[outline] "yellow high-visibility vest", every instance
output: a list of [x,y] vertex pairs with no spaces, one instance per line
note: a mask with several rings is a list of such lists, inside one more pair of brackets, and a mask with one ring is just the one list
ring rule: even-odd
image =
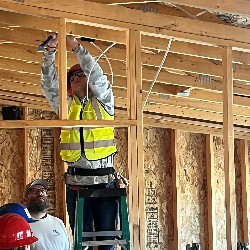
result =
[[[82,135],[83,139],[85,157],[89,160],[98,160],[104,158],[113,154],[117,151],[114,139],[114,128],[112,127],[88,128],[84,127]],[[74,96],[68,113],[68,120],[114,120],[114,116],[109,115],[102,106],[96,98],[92,98],[88,101],[82,110],[82,105],[78,97]],[[61,150],[60,154],[63,161],[70,162],[74,162],[78,160],[81,156],[82,152],[81,143],[81,135],[79,127],[73,127],[68,129],[64,128],[61,132],[61,145]]]

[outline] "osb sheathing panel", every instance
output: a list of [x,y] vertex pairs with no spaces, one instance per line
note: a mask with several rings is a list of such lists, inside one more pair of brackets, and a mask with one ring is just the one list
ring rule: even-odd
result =
[[[154,128],[144,128],[144,137],[145,187],[146,214],[147,250],[156,249],[172,250],[169,243],[173,240],[172,178],[171,147],[170,130]],[[181,196],[179,200],[179,205],[181,209],[180,218],[181,239],[182,249],[185,249],[186,243],[197,242],[201,243],[202,249],[206,249],[207,235],[206,227],[207,223],[207,207],[205,151],[205,135],[180,132],[178,140],[178,151],[180,166],[180,180]],[[63,218],[63,184],[61,177],[63,170],[62,162],[59,155],[59,141],[60,129],[45,130],[37,129],[29,129],[29,142],[30,158],[29,173],[30,179],[39,178],[43,177],[43,173],[53,170],[53,174],[49,178],[53,179],[52,186],[52,194],[54,210],[55,214]],[[21,201],[24,182],[23,162],[23,143],[24,141],[22,128],[13,130],[0,130],[0,148],[1,152],[0,161],[1,166],[0,175],[0,205],[13,201]],[[223,148],[222,139],[215,137],[214,142],[215,158],[214,165],[216,225],[216,243],[218,249],[225,249],[226,241],[225,190],[224,181]],[[115,129],[115,135],[118,152],[115,157],[115,163],[116,169],[123,169],[126,177],[127,175],[127,150],[128,146],[127,135],[127,129]],[[41,114],[39,111],[33,112],[29,113],[29,119],[53,119],[57,116],[46,112]],[[240,176],[238,164],[238,140],[235,145],[236,152],[235,156],[236,166],[236,189],[240,184]],[[42,151],[47,152],[47,159],[51,162],[51,166],[42,164],[43,160]],[[54,149],[50,146],[52,135],[54,140]],[[41,141],[44,137],[47,146],[43,147]],[[50,156],[55,153],[53,160]],[[250,207],[248,212],[250,216]],[[242,233],[239,230],[238,235]]]
[[172,188],[171,173],[172,175],[171,158],[171,147],[170,130],[157,128],[144,128],[144,153],[145,175],[145,190],[146,224],[146,231],[147,235],[146,238],[147,250],[153,250],[158,249],[171,250],[170,243],[173,239],[173,219],[172,215],[173,213]]
[[23,134],[23,129],[8,130],[0,129],[0,205],[2,205],[14,201],[21,202],[22,198],[22,194],[21,190],[23,190],[24,184],[24,155],[23,157],[24,152],[23,141],[24,141]]
[[240,142],[239,140],[235,140],[235,152],[234,156],[235,168],[235,181],[236,199],[236,206],[237,226],[237,235],[238,241],[244,242],[243,237],[243,220],[242,201],[242,179],[241,166],[242,162],[241,161],[242,159],[240,155]]
[[128,163],[128,129],[124,128],[116,128],[115,131],[115,139],[117,148],[117,152],[114,158],[114,164],[117,171],[123,172],[123,174],[127,179],[128,177],[128,167],[127,169]]
[[224,149],[222,139],[218,137],[214,137],[214,171],[213,175],[214,175],[215,203],[214,205],[215,207],[215,215],[216,213],[215,220],[216,226],[215,230],[216,244],[217,249],[226,249],[226,220],[225,199],[225,183],[224,162]]
[[63,192],[65,184],[64,183],[62,180],[62,175],[64,171],[64,164],[60,156],[60,146],[59,142],[60,132],[61,131],[60,128],[56,128],[55,131],[55,160],[54,164],[55,164],[54,170],[55,176],[55,187],[56,205],[57,210],[55,214],[59,217],[59,218],[64,219],[63,209],[64,203],[63,204],[64,199],[63,198],[64,194]]
[[177,141],[178,149],[179,168],[180,180],[180,186],[181,192],[179,201],[180,211],[180,235],[181,249],[185,249],[187,244],[195,243],[199,243],[202,249],[207,249],[208,234],[207,229],[207,179],[205,151],[205,136],[200,134],[185,133],[180,131]]
[[[50,204],[50,210],[49,210],[51,214],[57,214],[57,193],[55,192],[57,189],[55,173],[56,163],[54,155],[55,155],[55,129],[45,128],[43,129],[38,128],[34,129],[29,129],[28,132],[29,157],[29,168],[28,166],[29,174],[29,181],[40,178],[47,180],[49,185],[49,189],[48,193]],[[53,119],[57,118],[55,114],[50,112],[42,112],[39,110],[34,110],[30,109],[28,119],[31,120]]]

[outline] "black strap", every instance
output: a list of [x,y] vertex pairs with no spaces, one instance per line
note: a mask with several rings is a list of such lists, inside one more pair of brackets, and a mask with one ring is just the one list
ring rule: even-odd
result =
[[80,189],[78,190],[79,194],[79,197],[90,197],[94,198],[105,197],[111,197],[126,196],[126,188],[113,188],[109,189],[102,189],[98,190],[92,189]]
[[114,174],[114,168],[112,167],[107,168],[89,169],[85,169],[72,167],[68,167],[68,169],[67,173],[71,175],[89,176],[102,176],[112,174]]

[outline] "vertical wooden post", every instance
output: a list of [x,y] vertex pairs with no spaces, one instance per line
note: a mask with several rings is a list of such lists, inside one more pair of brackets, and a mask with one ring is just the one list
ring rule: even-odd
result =
[[172,177],[173,197],[173,211],[174,231],[174,241],[171,249],[179,250],[181,249],[180,242],[180,228],[179,230],[180,224],[180,209],[179,205],[180,193],[179,167],[178,150],[178,146],[177,142],[178,138],[178,130],[171,130],[171,151],[172,171]]
[[141,39],[139,31],[129,30],[127,33],[127,43],[126,41],[127,48],[126,52],[127,70],[127,109],[128,119],[137,119],[137,126],[131,126],[128,130],[128,166],[130,183],[129,190],[129,208],[130,222],[131,244],[131,249],[145,249],[145,212],[144,177],[143,142],[143,124],[142,101],[142,92],[141,69]]
[[58,41],[58,46],[59,66],[59,70],[58,68],[59,74],[59,102],[59,115],[60,119],[67,119],[67,115],[68,111],[67,106],[67,58],[66,37],[66,19],[64,18],[60,18],[59,24]]
[[215,195],[214,184],[214,153],[213,140],[213,136],[211,135],[206,135],[206,155],[207,175],[207,187],[208,207],[207,209],[208,213],[208,224],[207,222],[208,228],[208,236],[209,242],[208,249],[211,250],[216,250],[216,233],[215,212],[215,204],[214,200],[215,198],[214,193]]
[[[66,19],[64,18],[60,18],[59,23],[58,41],[59,67],[58,72],[59,70],[59,116],[61,120],[67,119],[68,108],[67,101],[67,58],[66,37]],[[66,202],[66,189],[64,184],[63,189],[63,218],[67,228],[69,227],[69,222],[67,213]],[[66,163],[64,163],[63,166],[62,173],[58,173],[62,175],[65,172],[67,167]]]
[[227,250],[232,250],[236,249],[237,239],[236,211],[235,182],[234,154],[234,141],[233,118],[233,83],[232,60],[232,47],[224,47],[223,50],[223,58],[222,62],[223,74],[223,127],[224,151],[224,159],[225,181],[225,189],[226,221],[226,228],[227,246]]
[[243,218],[242,217],[243,223],[243,242],[248,243],[249,241],[249,233],[248,235],[249,230],[248,221],[249,221],[248,210],[250,206],[249,195],[249,169],[248,150],[248,144],[247,140],[240,140],[240,160],[241,168],[242,188],[242,205],[241,203],[242,208],[242,212]]
[[[137,165],[136,158],[137,160],[136,139],[136,126],[132,126],[128,128],[128,164],[129,180],[130,184],[129,185],[129,210],[130,228],[130,232],[131,250],[136,246],[139,250],[139,235],[138,228],[139,230],[138,212],[137,214],[138,208],[138,193],[137,170]],[[135,44],[133,31],[129,30],[126,35],[126,59],[127,81],[127,111],[128,119],[136,119],[136,106],[135,108],[136,100],[136,95],[135,84],[133,84],[135,81],[135,68],[133,67],[135,63],[135,47],[134,49]]]
[[143,127],[144,129],[143,120],[143,104],[142,81],[142,71],[141,48],[141,35],[139,31],[136,31],[135,37],[136,43],[135,50],[136,48],[136,63],[135,67],[136,71],[136,83],[137,87],[136,91],[137,99],[137,136],[138,158],[138,165],[139,199],[139,212],[140,234],[140,242],[141,250],[146,249],[146,231],[145,226],[146,228],[145,209],[145,181],[144,158],[144,138]]
[[[24,142],[24,189],[29,182],[29,143],[28,132],[28,128],[24,128],[23,130]],[[28,107],[25,106],[23,109],[24,113],[23,111],[24,120],[27,121],[28,119]]]

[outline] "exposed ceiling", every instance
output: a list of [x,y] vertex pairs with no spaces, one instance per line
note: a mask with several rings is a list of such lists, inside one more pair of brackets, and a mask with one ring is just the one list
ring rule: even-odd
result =
[[[147,102],[145,108],[145,122],[156,126],[159,121],[167,127],[171,125],[167,122],[176,122],[185,121],[183,128],[192,124],[197,124],[200,131],[209,132],[209,127],[221,128],[223,107],[222,82],[223,73],[222,68],[222,48],[206,43],[190,43],[179,39],[172,42],[169,52]],[[6,11],[0,4],[0,104],[5,105],[27,106],[34,109],[51,110],[47,101],[43,96],[40,86],[40,66],[42,55],[37,48],[39,44],[46,39],[48,30],[52,30],[54,19],[50,17],[45,18]],[[249,27],[249,17],[236,14],[221,12],[209,9],[196,8],[175,3],[166,1],[129,1],[119,1],[96,0],[95,2],[135,9],[143,13],[149,12],[168,16],[186,18],[182,20],[197,20],[204,21],[204,27],[212,23],[230,26],[237,24],[245,30]],[[117,116],[123,115],[126,107],[126,59],[125,32],[109,30],[72,23],[68,23],[67,28],[79,37],[83,36],[96,38],[95,44],[104,50],[113,40],[118,43],[106,53],[112,67],[114,78],[113,88],[116,99]],[[234,103],[233,111],[235,127],[240,131],[250,133],[250,49],[243,47],[233,51]],[[168,45],[169,40],[162,37],[155,37],[142,34],[142,73],[144,98],[146,98]],[[81,42],[97,58],[100,53],[94,46],[87,42]],[[100,62],[106,74],[110,75],[110,69],[106,60],[101,58]],[[76,62],[74,57],[70,51],[68,57],[68,67]],[[189,28],[187,23],[187,33]]]

